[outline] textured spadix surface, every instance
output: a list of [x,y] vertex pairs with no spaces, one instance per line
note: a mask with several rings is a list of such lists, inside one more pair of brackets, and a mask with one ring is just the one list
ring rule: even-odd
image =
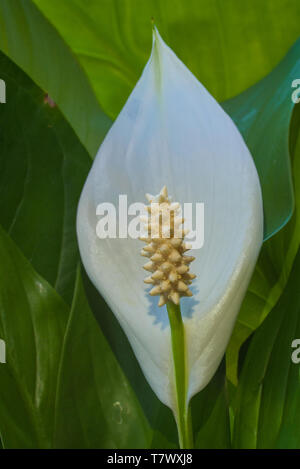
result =
[[146,244],[141,251],[141,255],[149,259],[143,268],[151,274],[144,279],[144,283],[152,285],[149,295],[154,296],[159,295],[160,299],[158,305],[163,307],[169,300],[175,304],[179,305],[181,297],[187,296],[192,297],[192,292],[188,287],[192,282],[196,275],[189,271],[189,264],[194,260],[194,256],[187,256],[185,253],[190,250],[190,246],[184,242],[185,231],[182,226],[184,221],[182,217],[180,204],[176,203],[171,203],[169,199],[166,186],[165,186],[157,196],[146,194],[151,206],[147,206],[147,216],[141,218],[145,226],[146,236],[141,238]]
[[139,254],[141,242],[133,239],[98,239],[96,235],[96,205],[108,201],[118,206],[119,194],[128,194],[128,203],[143,202],[145,192],[158,193],[165,184],[176,201],[182,204],[186,202],[203,202],[205,207],[205,240],[202,249],[190,251],[194,257],[193,270],[197,277],[191,286],[193,297],[180,300],[186,332],[188,371],[188,398],[204,387],[213,375],[223,355],[237,314],[248,284],[263,238],[263,217],[260,185],[252,158],[237,128],[214,99],[167,46],[155,30],[151,56],[140,79],[100,148],[83,190],[78,209],[77,228],[81,256],[88,274],[117,317],[127,336],[146,377],[158,397],[175,411],[176,403],[169,323],[165,307],[159,308],[156,299],[148,295],[149,287],[144,282],[143,258]]

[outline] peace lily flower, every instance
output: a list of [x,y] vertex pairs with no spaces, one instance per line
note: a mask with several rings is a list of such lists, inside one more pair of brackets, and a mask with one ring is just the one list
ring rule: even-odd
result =
[[[87,273],[116,316],[126,334],[148,382],[160,400],[172,409],[178,426],[181,446],[192,445],[188,435],[188,404],[192,396],[205,387],[215,372],[222,358],[247,287],[263,240],[263,216],[261,192],[258,176],[251,155],[234,123],[214,99],[161,39],[158,31],[154,28],[152,53],[141,77],[100,148],[84,187],[78,208],[77,227],[80,252]],[[149,258],[148,268],[150,276],[144,281],[143,258],[139,255],[142,245],[140,240],[131,238],[99,239],[96,233],[98,218],[96,208],[99,203],[109,202],[118,207],[119,194],[127,194],[129,204],[144,200],[146,190],[157,195],[155,201],[170,204],[165,186],[179,204],[203,202],[205,209],[205,240],[202,248],[191,251],[188,261],[183,260],[187,247],[183,236],[171,246],[171,237],[164,242],[162,250],[147,236],[142,253]],[[179,266],[191,263],[193,272]],[[166,270],[161,267],[163,263],[168,263]],[[159,295],[159,306],[156,298],[150,295]]]

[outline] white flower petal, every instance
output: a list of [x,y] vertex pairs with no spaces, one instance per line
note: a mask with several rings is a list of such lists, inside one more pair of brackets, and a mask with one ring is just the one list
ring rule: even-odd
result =
[[214,374],[226,347],[232,328],[256,261],[263,237],[263,222],[261,192],[257,173],[251,156],[235,125],[214,99],[167,46],[155,31],[152,54],[140,79],[100,148],[83,190],[78,211],[77,227],[79,244],[82,260],[89,276],[116,316],[124,330],[147,379],[160,400],[175,410],[175,395],[169,323],[166,309],[157,307],[157,299],[149,296],[149,286],[144,284],[143,258],[138,254],[142,247],[141,241],[129,239],[98,239],[96,235],[96,206],[103,202],[113,202],[117,208],[119,194],[128,194],[128,204],[145,201],[145,192],[157,194],[165,184],[175,202],[205,202],[205,240],[203,248],[191,252],[196,258],[191,269],[197,276],[191,288],[195,296],[182,300],[182,307],[187,337],[189,380],[189,398],[203,388]]

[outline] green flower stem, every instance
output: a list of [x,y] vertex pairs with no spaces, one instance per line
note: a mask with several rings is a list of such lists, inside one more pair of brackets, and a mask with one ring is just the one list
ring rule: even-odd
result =
[[193,448],[193,439],[191,417],[189,406],[187,403],[187,389],[188,383],[186,359],[185,332],[181,314],[180,306],[168,301],[167,308],[171,331],[172,347],[176,389],[177,409],[177,416],[176,420],[178,431],[180,447],[182,449],[189,449]]

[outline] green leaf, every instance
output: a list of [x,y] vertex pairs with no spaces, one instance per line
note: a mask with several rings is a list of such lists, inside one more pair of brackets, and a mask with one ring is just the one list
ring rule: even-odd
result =
[[152,432],[142,412],[135,396],[88,307],[82,288],[79,272],[77,276],[75,295],[71,312],[67,306],[50,286],[33,269],[4,231],[0,227],[0,337],[5,340],[7,363],[0,365],[0,433],[5,448],[98,448],[147,447],[152,437]]
[[[230,380],[237,385],[237,365],[240,346],[261,323],[278,300],[287,281],[300,241],[300,219],[299,215],[300,199],[299,161],[300,151],[300,141],[297,145],[300,127],[300,113],[297,106],[292,117],[295,106],[291,99],[291,83],[300,73],[300,41],[297,42],[283,60],[267,77],[254,86],[237,97],[224,103],[225,110],[232,116],[243,135],[254,157],[260,177],[263,192],[265,223],[265,238],[278,231],[288,221],[292,214],[295,193],[296,208],[292,220],[278,233],[264,244],[238,318],[227,352],[227,373]],[[290,167],[290,153],[293,159],[294,171],[294,192]]]
[[237,395],[237,409],[234,428],[234,446],[238,448],[300,448],[300,436],[299,417],[300,407],[299,384],[299,365],[293,363],[290,356],[294,350],[291,346],[293,340],[300,338],[300,323],[299,319],[300,311],[299,279],[300,273],[300,252],[299,250],[287,285],[278,303],[261,326],[255,333],[247,353],[242,372]]
[[77,206],[81,190],[90,166],[90,158],[70,127],[63,118],[57,107],[51,108],[44,100],[44,94],[25,74],[0,52],[0,75],[6,82],[7,103],[1,106],[0,119],[1,132],[0,137],[1,152],[0,159],[0,222],[9,233],[38,272],[70,303],[72,299],[78,255],[75,222]]
[[243,91],[270,72],[300,35],[299,15],[300,7],[298,0],[273,0],[269,3],[258,0],[226,0],[226,2],[218,0],[133,0],[88,0],[34,0],[36,5],[55,26],[75,54],[86,71],[104,111],[113,118],[118,115],[126,99],[133,88],[149,56],[151,48],[151,18],[153,18],[163,38],[185,64],[219,101],[227,99]]
[[79,138],[89,152],[93,158],[99,146],[111,124],[111,122],[100,108],[86,76],[76,58],[55,29],[38,10],[31,0],[0,0],[0,9],[1,49],[43,89],[57,102],[61,110],[76,132]]
[[35,273],[29,264],[0,227],[0,336],[6,343],[6,364],[0,364],[0,432],[4,447],[9,448],[20,448],[51,447],[51,436],[54,430],[54,415],[58,368],[65,328],[67,323],[68,313],[66,305],[44,280]]
[[227,374],[229,378],[233,383],[237,384],[237,366],[239,349],[242,344],[249,336],[262,322],[277,302],[287,282],[300,242],[300,131],[300,108],[296,107],[290,128],[290,148],[292,159],[294,180],[295,206],[295,210],[292,218],[286,226],[278,233],[264,244],[245,298],[242,305],[236,325],[227,350]]
[[270,237],[282,228],[291,217],[294,205],[289,148],[289,131],[292,114],[295,105],[292,101],[291,96],[293,89],[290,84],[300,75],[300,41],[299,39],[275,69],[263,80],[240,95],[224,104],[225,109],[237,124],[253,156],[259,175],[262,189],[264,206],[264,224],[265,240]]
[[193,398],[191,404],[192,416],[195,438],[195,448],[202,449],[227,449],[231,447],[230,423],[229,416],[228,396],[227,389],[225,367],[225,361],[223,361],[212,379],[205,389]]

